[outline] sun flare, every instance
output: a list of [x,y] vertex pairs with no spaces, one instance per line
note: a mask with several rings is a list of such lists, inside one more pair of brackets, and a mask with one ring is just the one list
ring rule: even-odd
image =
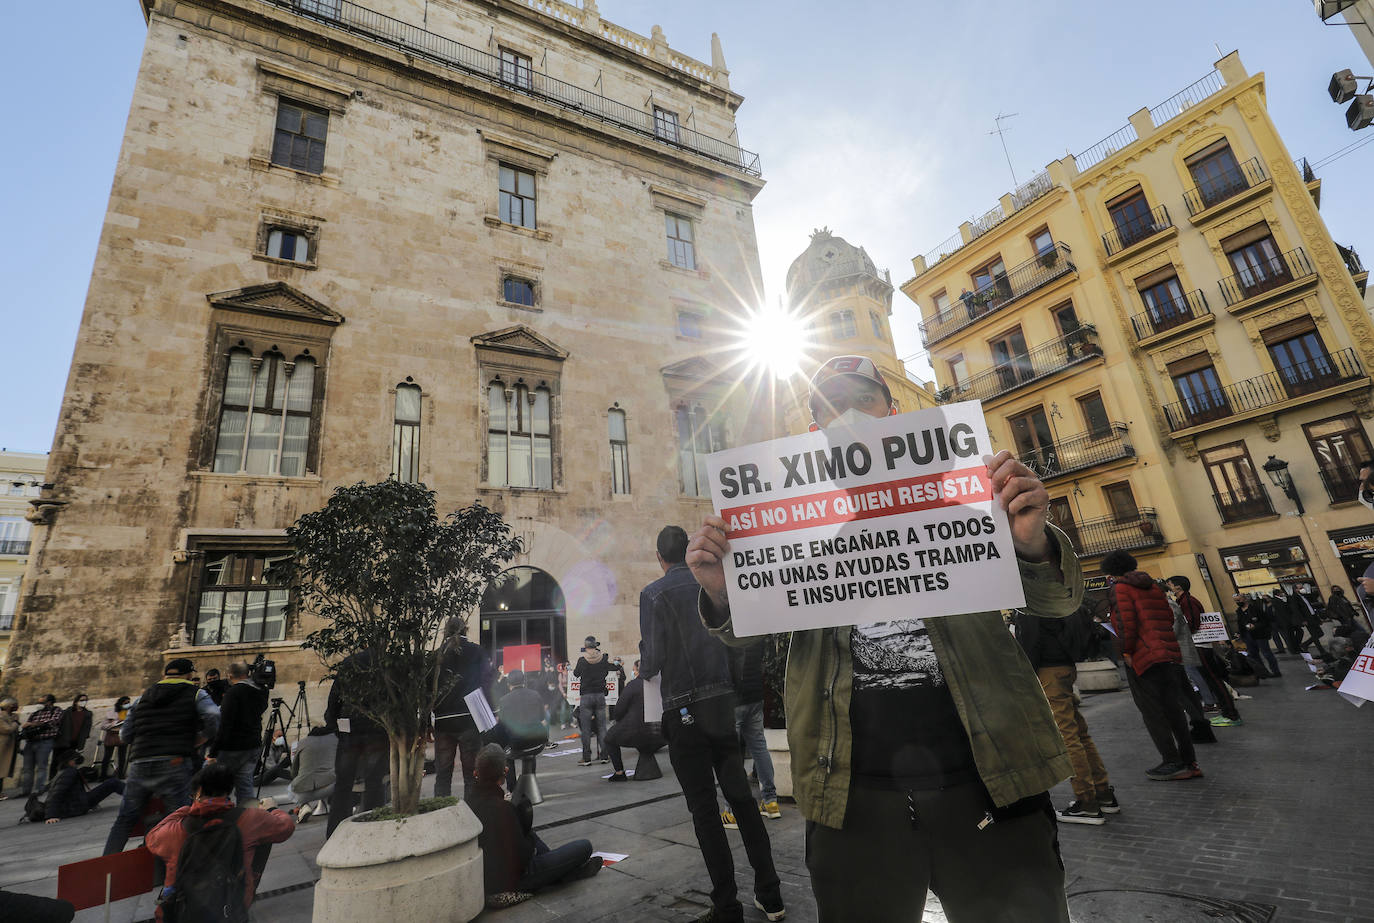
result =
[[776,379],[786,379],[798,373],[809,343],[808,330],[801,318],[781,306],[760,308],[746,319],[741,335],[741,343],[752,365],[756,368],[768,370]]

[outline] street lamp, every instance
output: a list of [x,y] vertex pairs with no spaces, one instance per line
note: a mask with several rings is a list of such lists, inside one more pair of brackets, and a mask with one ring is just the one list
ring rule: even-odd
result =
[[1268,460],[1262,467],[1276,486],[1291,500],[1296,504],[1299,516],[1306,515],[1302,502],[1288,470],[1289,466],[1287,462],[1270,455]]

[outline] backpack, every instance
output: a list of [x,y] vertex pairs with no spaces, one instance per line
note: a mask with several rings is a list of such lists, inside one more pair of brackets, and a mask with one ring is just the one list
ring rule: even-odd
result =
[[234,808],[214,816],[190,816],[183,818],[182,825],[188,836],[178,855],[176,881],[162,907],[164,923],[200,923],[213,920],[228,923],[246,923],[249,915],[244,901],[246,888],[243,841],[237,822],[244,809]]

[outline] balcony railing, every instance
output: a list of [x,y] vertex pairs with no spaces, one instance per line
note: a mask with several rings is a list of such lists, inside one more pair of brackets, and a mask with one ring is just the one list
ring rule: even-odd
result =
[[1315,271],[1303,248],[1299,247],[1261,262],[1233,275],[1221,279],[1218,283],[1227,307],[1299,279],[1315,275]]
[[1070,248],[1061,242],[1017,266],[1007,273],[996,277],[975,291],[967,293],[944,311],[922,322],[920,328],[927,345],[940,341],[982,318],[999,310],[1013,301],[1075,270]]
[[758,155],[730,143],[679,125],[675,132],[656,131],[653,114],[538,72],[522,72],[513,80],[508,69],[504,77],[499,57],[346,0],[260,0],[265,3],[344,29],[490,82],[592,118],[617,125],[662,144],[691,151],[756,177],[762,174]]
[[1067,533],[1079,558],[1104,555],[1116,549],[1132,550],[1160,546],[1164,544],[1156,510],[1152,508],[1139,508],[1134,516],[1112,516],[1075,523],[1060,524],[1061,528]]
[[1186,191],[1184,197],[1190,216],[1195,216],[1205,210],[1239,194],[1267,179],[1267,174],[1258,158],[1253,158],[1222,172],[1218,175]]
[[1135,456],[1135,451],[1130,441],[1126,425],[1117,421],[1098,431],[1091,431],[1063,438],[1051,445],[1021,455],[1020,460],[1043,480],[1048,480],[1099,465]]
[[1114,230],[1101,236],[1109,257],[1133,245],[1173,226],[1166,206],[1160,205],[1149,213],[1133,221],[1119,226]]
[[1192,320],[1211,314],[1211,310],[1201,290],[1194,290],[1176,299],[1165,302],[1157,302],[1151,310],[1134,315],[1131,320],[1137,339],[1141,340],[1179,326]]
[[1102,356],[1102,350],[1096,329],[1091,325],[1083,325],[1068,334],[1035,347],[967,380],[942,389],[936,393],[937,403],[946,403],[965,400],[988,400],[1019,388],[1081,362]]
[[1304,157],[1294,161],[1295,165],[1298,169],[1305,183],[1311,183],[1316,181],[1318,177],[1306,158]]
[[1223,523],[1235,523],[1274,515],[1272,504],[1266,491],[1260,485],[1255,485],[1253,492],[1245,493],[1229,492],[1214,492],[1213,497]]
[[1365,271],[1360,258],[1358,254],[1353,247],[1347,247],[1337,244],[1337,248],[1340,255],[1348,270],[1352,276],[1357,275]]
[[1318,470],[1331,502],[1336,503],[1356,500],[1360,482],[1358,471],[1349,469],[1330,470],[1320,467]]
[[1306,362],[1298,363],[1218,389],[1198,392],[1188,399],[1165,405],[1164,409],[1171,431],[1177,431],[1279,403],[1362,378],[1366,375],[1352,347]]
[[28,555],[31,545],[31,540],[6,540],[0,542],[0,555]]

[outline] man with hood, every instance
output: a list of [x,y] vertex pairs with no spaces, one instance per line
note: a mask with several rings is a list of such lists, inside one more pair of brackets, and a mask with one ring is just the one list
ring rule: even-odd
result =
[[580,679],[579,724],[582,753],[581,766],[590,765],[592,761],[590,737],[593,719],[596,725],[597,755],[602,763],[610,762],[605,740],[608,719],[606,678],[609,672],[616,671],[620,678],[620,689],[624,688],[626,675],[622,665],[609,661],[599,647],[599,643],[594,636],[586,636],[582,653],[574,669],[574,676]]
[[1134,698],[1147,730],[1163,761],[1145,773],[1150,779],[1158,781],[1184,780],[1203,776],[1197,765],[1184,698],[1181,651],[1174,630],[1173,611],[1163,591],[1149,575],[1138,569],[1136,559],[1124,550],[1118,549],[1106,555],[1101,563],[1101,571],[1113,578],[1111,593],[1113,623],[1127,667],[1128,680],[1134,683]]
[[[919,918],[929,890],[933,889],[952,918],[985,921],[1069,921],[1054,810],[1047,790],[1073,774],[1065,745],[1035,673],[997,611],[924,620],[914,598],[910,618],[888,623],[795,631],[791,635],[785,699],[796,802],[806,819],[806,858],[821,923],[854,919],[856,906],[881,909],[883,920]],[[1037,476],[1005,450],[984,460],[994,493],[1007,515],[1029,615],[1061,618],[1072,614],[1083,601],[1083,573],[1067,536],[1047,524],[1049,495]],[[841,355],[825,362],[811,381],[810,402],[814,428],[829,430],[896,413],[889,387],[871,359]],[[700,585],[699,616],[721,638],[736,645],[722,560],[729,550],[728,524],[713,514],[693,536],[685,559]]]
[[121,805],[104,847],[104,855],[123,851],[130,831],[152,798],[159,797],[168,813],[191,803],[191,780],[196,749],[216,735],[220,721],[220,712],[206,692],[190,679],[195,667],[190,659],[176,658],[166,665],[163,679],[145,691],[131,708],[119,732],[121,742],[130,746],[130,761]]

